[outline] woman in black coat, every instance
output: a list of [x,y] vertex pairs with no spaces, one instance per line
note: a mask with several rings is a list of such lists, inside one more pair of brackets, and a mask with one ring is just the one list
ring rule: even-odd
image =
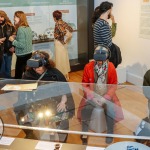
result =
[[[27,94],[23,92],[19,97],[20,97],[18,102],[16,103],[23,101],[32,99],[32,102],[30,102],[26,102],[25,107],[26,109],[21,116],[23,116],[27,115],[27,114],[31,108],[32,103],[36,109],[37,111],[37,106],[41,105],[41,108],[46,107],[52,110],[55,115],[50,119],[49,124],[52,122],[56,123],[56,126],[58,129],[67,130],[69,129],[69,121],[68,119],[73,117],[75,113],[75,107],[74,102],[68,83],[61,83],[63,82],[67,82],[64,76],[59,70],[55,68],[55,64],[54,63],[50,58],[49,54],[47,52],[41,51],[37,51],[35,52],[34,52],[31,58],[27,62],[27,69],[23,76],[23,79],[28,80],[35,80],[37,81],[39,85],[37,90],[34,95],[33,92],[27,95]],[[18,120],[20,120],[20,115],[19,116],[21,108],[15,107],[15,113],[17,114],[16,117],[19,124],[21,123]],[[67,135],[65,138],[59,133],[59,140],[64,142],[67,138]],[[31,132],[28,133],[29,130],[26,130],[26,136],[31,135]],[[31,118],[32,122],[36,120],[36,118]],[[54,81],[52,82],[44,82],[46,81]],[[26,104],[28,103],[31,105],[27,106]],[[62,141],[60,138],[63,138]],[[68,134],[64,134],[62,135],[66,135]]]

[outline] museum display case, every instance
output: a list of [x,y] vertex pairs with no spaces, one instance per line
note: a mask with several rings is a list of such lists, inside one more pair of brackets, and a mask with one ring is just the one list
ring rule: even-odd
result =
[[32,40],[33,46],[33,50],[41,50],[48,51],[50,54],[52,59],[55,59],[54,40],[54,33],[55,23],[52,15],[53,11],[58,10],[62,12],[62,19],[70,25],[73,29],[73,35],[71,40],[68,46],[68,53],[72,72],[73,71],[83,69],[84,65],[92,58],[94,46],[93,45],[92,27],[91,18],[93,13],[94,7],[94,1],[88,0],[46,0],[42,1],[36,0],[25,0],[21,2],[17,0],[5,0],[7,1],[2,1],[0,2],[0,6],[7,14],[12,22],[13,22],[14,14],[15,11],[20,10],[25,12],[30,27],[31,27],[32,31],[33,41]]
[[[109,85],[87,84],[68,82],[39,82],[24,80],[0,80],[0,102],[1,134],[2,140],[0,144],[0,148],[9,148],[17,146],[22,146],[23,142],[27,146],[36,148],[37,149],[43,144],[46,146],[49,142],[53,142],[49,145],[54,145],[54,143],[61,143],[62,150],[71,143],[74,147],[78,146],[82,149],[87,149],[88,146],[92,146],[104,148],[113,143],[128,141],[130,146],[132,142],[139,142],[144,143],[150,139],[149,135],[149,131],[148,108],[147,109],[148,101],[147,97],[150,95],[150,88],[146,87],[127,85]],[[88,136],[87,147],[83,145],[79,137],[77,142],[71,135],[78,136]],[[4,144],[8,139],[6,138],[16,138],[9,146]],[[62,105],[62,98],[65,94],[67,98],[65,105]],[[112,142],[108,144],[106,142],[106,138],[112,138]],[[101,93],[97,93],[97,88],[100,89]],[[108,118],[113,120],[108,123]],[[45,143],[38,143],[40,142],[47,142]],[[21,149],[26,149],[22,147]]]

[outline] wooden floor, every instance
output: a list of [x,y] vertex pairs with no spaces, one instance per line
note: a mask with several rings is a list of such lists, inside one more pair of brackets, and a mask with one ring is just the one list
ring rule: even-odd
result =
[[71,72],[69,74],[69,82],[82,82],[83,70],[79,70],[81,71]]
[[[115,126],[115,132],[116,134],[119,133],[132,135],[133,131],[135,127],[134,123],[136,119],[136,117],[132,120],[131,116],[130,118],[128,118],[130,114],[126,113],[128,112],[126,111],[131,112],[134,114],[137,114],[139,117],[144,118],[146,115],[146,108],[145,108],[147,100],[146,99],[144,96],[133,90],[131,90],[127,88],[119,88],[121,89],[117,90],[117,96],[122,100],[121,103],[123,107],[124,108],[125,108],[124,112],[125,116],[125,121],[123,122],[117,123]],[[105,138],[99,137],[95,137],[89,136],[88,141],[88,145],[92,145],[106,147],[107,145],[105,142]],[[82,80],[83,70],[75,72],[73,72],[69,73],[69,78],[70,76],[69,82],[75,82],[80,83]],[[80,139],[80,135],[70,134],[69,135],[67,141],[67,143],[80,144],[82,143]],[[5,135],[10,135],[10,131],[11,133],[12,131],[12,136],[16,133],[16,137],[23,137],[25,136],[23,132],[16,132],[11,130],[11,131],[9,129],[5,130]],[[77,106],[78,106],[81,99],[81,96],[77,95],[78,94],[73,94],[73,98],[74,97],[76,101],[75,102]],[[134,141],[134,139],[128,139],[118,138],[114,138],[114,141],[112,142],[127,141]],[[13,118],[11,110],[9,110],[9,116],[6,116],[6,120],[7,119]],[[71,125],[76,123],[76,114],[75,116],[70,123]],[[132,104],[136,103],[138,102],[137,108],[135,108],[132,106],[130,106],[130,102]],[[81,128],[80,124],[77,124],[77,128]],[[71,126],[71,128],[74,128],[74,126]],[[126,124],[126,127],[123,125]],[[128,84],[130,83],[126,83],[124,84]]]

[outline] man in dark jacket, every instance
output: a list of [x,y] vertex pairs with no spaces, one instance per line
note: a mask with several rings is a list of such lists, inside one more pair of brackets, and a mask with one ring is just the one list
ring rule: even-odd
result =
[[12,42],[11,42],[8,40],[11,35],[15,35],[16,34],[15,29],[13,25],[7,15],[4,11],[0,10],[0,38],[5,38],[5,39],[2,44],[1,42],[0,48],[0,52],[2,65],[0,68],[1,68],[0,75],[1,73],[0,77],[11,78],[11,68],[12,60],[12,56],[14,49],[13,45],[12,47]]

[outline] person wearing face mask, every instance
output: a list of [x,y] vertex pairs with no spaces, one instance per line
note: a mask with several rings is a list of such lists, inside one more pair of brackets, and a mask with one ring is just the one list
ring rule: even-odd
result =
[[14,45],[13,47],[12,42],[9,41],[9,37],[16,34],[15,29],[15,28],[11,22],[7,15],[4,11],[0,10],[0,40],[1,42],[0,47],[1,63],[2,65],[0,71],[0,76],[4,78],[11,78],[11,69],[12,59],[12,55],[14,51]]
[[15,46],[15,53],[17,57],[15,69],[15,79],[21,79],[23,74],[25,71],[26,63],[29,58],[31,58],[32,54],[32,31],[28,24],[26,16],[24,12],[22,11],[16,11],[14,15],[14,21],[15,27],[17,31],[16,39],[14,36],[10,36],[9,39],[12,43],[13,46]]
[[[114,65],[108,60],[110,56],[110,52],[109,48],[102,45],[98,45],[95,49],[94,54],[94,60],[85,65],[82,81],[84,90],[84,97],[81,101],[80,106],[78,110],[78,119],[81,121],[82,125],[82,131],[87,132],[88,132],[89,125],[91,117],[92,112],[95,107],[104,107],[105,117],[106,115],[107,133],[109,134],[113,134],[114,126],[115,122],[123,119],[123,114],[119,100],[117,97],[115,92],[117,88],[116,83],[117,85],[117,74]],[[114,139],[111,137],[106,137],[106,143],[111,143]],[[84,145],[87,141],[87,138],[81,136]],[[111,84],[111,87],[110,85],[106,84]]]

